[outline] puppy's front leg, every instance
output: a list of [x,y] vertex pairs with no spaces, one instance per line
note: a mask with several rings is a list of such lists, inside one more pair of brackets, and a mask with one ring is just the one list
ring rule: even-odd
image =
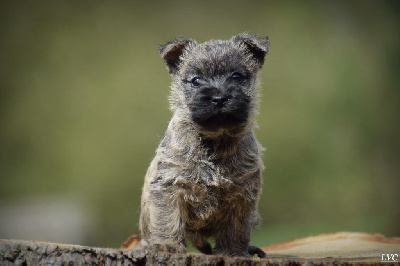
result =
[[172,252],[185,253],[186,251],[185,234],[185,230],[181,215],[180,207],[177,199],[177,195],[168,190],[164,191],[156,190],[152,190],[150,196],[158,199],[147,202],[148,206],[146,206],[148,211],[148,220],[147,229],[149,234],[148,239],[149,244],[147,248],[151,250]]

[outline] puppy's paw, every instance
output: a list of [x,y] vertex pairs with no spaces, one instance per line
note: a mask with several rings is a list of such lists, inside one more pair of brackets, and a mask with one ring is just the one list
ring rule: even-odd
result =
[[261,249],[257,247],[253,246],[249,246],[248,249],[248,253],[252,256],[256,255],[260,258],[264,258],[266,257],[266,253]]
[[209,255],[213,254],[212,252],[212,248],[210,244],[211,243],[205,242],[203,246],[199,247],[197,247],[199,251],[207,255]]
[[152,244],[150,244],[146,249],[153,251],[163,251],[173,253],[186,253],[186,248],[184,245],[178,244],[157,243],[156,243]]

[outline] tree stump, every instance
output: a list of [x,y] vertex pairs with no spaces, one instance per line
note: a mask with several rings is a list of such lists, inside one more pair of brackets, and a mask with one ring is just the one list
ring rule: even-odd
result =
[[188,253],[182,254],[176,253],[141,251],[135,251],[131,249],[137,241],[130,240],[120,249],[100,248],[35,241],[11,240],[0,240],[0,265],[146,265],[269,265],[285,265],[289,264],[300,265],[344,264],[348,265],[369,264],[399,265],[400,245],[400,238],[389,238],[376,234],[354,233],[338,233],[315,236],[296,240],[263,248],[268,257],[263,259],[257,258],[229,257]]

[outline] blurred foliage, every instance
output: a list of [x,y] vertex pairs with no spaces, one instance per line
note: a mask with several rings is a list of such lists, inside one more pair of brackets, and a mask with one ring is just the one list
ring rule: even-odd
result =
[[141,188],[146,170],[170,118],[167,99],[170,80],[156,46],[179,36],[190,37],[202,42],[211,39],[225,39],[244,31],[270,36],[271,49],[261,73],[263,95],[257,132],[258,139],[267,149],[264,156],[265,165],[263,193],[259,208],[264,219],[263,226],[254,233],[254,244],[265,245],[313,234],[345,230],[375,232],[391,235],[400,235],[399,186],[399,78],[400,62],[399,39],[399,1],[167,1],[1,1],[0,9],[0,201],[45,195],[77,198],[90,205],[96,216],[95,234],[88,236],[85,244],[116,247],[131,234],[137,233]]

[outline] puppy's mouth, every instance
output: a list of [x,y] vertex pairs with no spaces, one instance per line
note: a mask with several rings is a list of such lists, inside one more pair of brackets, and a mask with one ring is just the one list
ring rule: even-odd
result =
[[207,131],[217,131],[221,129],[228,129],[226,130],[235,129],[241,127],[247,122],[248,117],[248,113],[249,106],[247,101],[239,101],[232,99],[228,99],[224,104],[220,104],[201,102],[191,107],[192,115],[192,120],[200,126]]
[[247,119],[243,117],[239,117],[238,115],[227,113],[221,111],[216,114],[210,116],[197,123],[205,129],[211,131],[217,131],[220,129],[233,129],[238,127],[245,123]]

